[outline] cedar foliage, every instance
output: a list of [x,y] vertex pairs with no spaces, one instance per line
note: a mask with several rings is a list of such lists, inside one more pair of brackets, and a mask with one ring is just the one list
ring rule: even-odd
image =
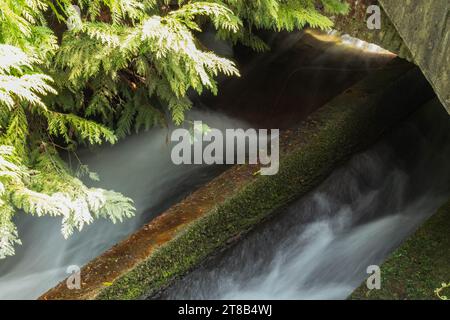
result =
[[95,180],[97,176],[81,163],[75,168],[68,166],[59,155],[61,151],[76,153],[77,146],[112,143],[132,132],[163,123],[167,113],[176,125],[184,122],[184,112],[193,106],[186,93],[191,89],[200,94],[207,89],[217,95],[216,75],[238,76],[239,72],[233,62],[205,49],[196,36],[208,22],[214,26],[219,38],[249,46],[258,51],[267,50],[267,45],[252,32],[263,29],[292,31],[308,25],[324,29],[330,28],[333,22],[322,13],[334,14],[347,12],[347,5],[341,0],[138,0],[1,0],[0,5],[0,259],[14,254],[14,245],[20,243],[17,231],[12,219],[17,209],[38,216],[46,215],[62,217],[62,232],[65,237],[102,216],[117,222],[134,214],[132,200],[116,192],[86,186],[80,179],[84,174]]

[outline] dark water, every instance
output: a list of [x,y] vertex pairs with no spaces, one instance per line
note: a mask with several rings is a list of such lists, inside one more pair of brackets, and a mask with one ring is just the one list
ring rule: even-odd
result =
[[356,155],[344,166],[334,172],[319,188],[295,202],[279,216],[259,228],[235,246],[209,261],[205,265],[179,281],[163,294],[161,298],[184,299],[345,299],[367,276],[367,266],[378,265],[409,235],[447,200],[450,193],[450,167],[447,162],[450,157],[450,122],[444,108],[436,103],[428,105],[406,122],[402,124],[369,151]]

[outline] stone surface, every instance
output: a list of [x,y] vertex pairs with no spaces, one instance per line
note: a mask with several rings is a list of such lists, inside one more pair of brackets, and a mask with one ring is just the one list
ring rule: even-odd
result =
[[381,11],[381,19],[382,25],[380,30],[369,30],[367,26],[367,16],[366,12],[369,5],[378,4],[378,1],[368,0],[359,1],[352,0],[349,1],[351,9],[349,15],[337,16],[335,20],[335,28],[341,32],[371,43],[374,43],[396,54],[400,57],[409,61],[412,62],[413,58],[408,48],[405,44],[394,26],[384,11]]
[[435,90],[441,101],[450,114],[450,84],[449,80],[450,70],[450,48],[449,44],[450,32],[450,1],[446,0],[406,0],[402,1],[394,0],[379,0],[383,8],[412,54],[414,61],[421,69]]
[[[450,48],[449,44],[450,30],[450,0],[381,0],[377,1],[369,0],[349,0],[351,11],[348,16],[336,18],[336,26],[338,30],[359,38],[379,45],[418,65],[434,89],[440,100],[450,114],[450,84],[449,80],[450,68]],[[367,14],[366,10],[368,5],[379,3],[383,6],[381,30],[369,30],[366,21]]]

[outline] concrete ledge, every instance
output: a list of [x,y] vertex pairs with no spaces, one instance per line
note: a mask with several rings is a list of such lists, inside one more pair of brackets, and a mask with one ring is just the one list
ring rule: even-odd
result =
[[391,64],[387,69],[376,73],[345,92],[308,118],[299,128],[282,132],[280,173],[274,176],[264,176],[254,175],[258,168],[254,166],[235,166],[154,220],[130,237],[90,263],[81,270],[82,290],[68,290],[63,282],[42,296],[41,299],[138,299],[152,296],[197,266],[217,251],[233,243],[254,226],[291,201],[309,191],[329,175],[334,168],[357,151],[370,145],[383,133],[432,97],[433,92],[419,70],[404,64]]

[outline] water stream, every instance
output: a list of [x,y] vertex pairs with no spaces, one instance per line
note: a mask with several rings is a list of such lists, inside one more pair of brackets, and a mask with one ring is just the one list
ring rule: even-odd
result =
[[450,168],[447,163],[450,156],[450,124],[444,109],[438,105],[426,107],[368,151],[354,156],[348,163],[334,172],[320,187],[291,205],[273,220],[258,228],[235,246],[209,261],[167,290],[160,298],[183,299],[345,299],[367,276],[367,266],[378,265],[409,235],[442,204],[447,200],[450,193]]
[[[0,299],[34,299],[69,275],[66,271],[69,266],[75,265],[80,267],[135,231],[153,218],[226,169],[226,166],[174,165],[170,159],[171,145],[167,142],[170,137],[170,129],[155,128],[149,131],[129,137],[115,146],[106,146],[92,151],[82,150],[79,155],[83,164],[87,164],[91,170],[98,173],[101,179],[95,186],[99,186],[121,192],[134,200],[137,211],[135,217],[115,225],[106,220],[98,220],[80,232],[76,232],[66,241],[61,234],[61,218],[35,217],[19,214],[14,218],[23,244],[16,247],[16,255],[0,261]],[[247,128],[247,123],[213,112],[201,112],[193,111],[188,116],[200,120],[218,129],[233,128]]]
[[[171,147],[167,142],[171,129],[156,128],[144,133],[131,136],[112,147],[106,146],[92,150],[80,151],[80,159],[93,171],[99,173],[101,181],[92,185],[121,192],[134,200],[137,210],[136,217],[116,226],[105,220],[98,221],[65,241],[61,234],[61,218],[40,218],[19,214],[14,217],[23,245],[16,247],[16,255],[0,261],[0,299],[35,299],[67,276],[67,267],[73,265],[82,266],[133,232],[172,205],[224,170],[225,166],[213,167],[187,165],[175,167],[170,160]],[[394,57],[384,52],[362,50],[359,43],[343,43],[328,35],[321,36],[300,33],[287,36],[274,49],[253,63],[242,66],[243,78],[236,82],[228,82],[221,87],[221,94],[217,100],[204,99],[196,104],[208,106],[191,112],[187,117],[193,120],[202,120],[211,127],[222,129],[229,128],[245,128],[249,126],[267,128],[281,128],[293,125],[373,70],[382,67]]]

